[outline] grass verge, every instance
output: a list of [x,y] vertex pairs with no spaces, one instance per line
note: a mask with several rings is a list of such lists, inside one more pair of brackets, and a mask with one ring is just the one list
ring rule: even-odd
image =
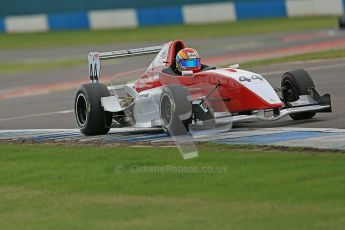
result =
[[90,45],[111,44],[125,42],[162,41],[167,41],[176,39],[201,38],[237,35],[260,34],[272,32],[330,28],[337,28],[337,17],[306,17],[304,18],[284,18],[256,20],[247,20],[230,23],[199,25],[174,25],[168,26],[146,27],[131,29],[103,30],[99,31],[72,31],[54,32],[27,34],[0,34],[0,49],[44,48],[74,46]]
[[200,157],[192,160],[183,161],[175,148],[129,147],[97,147],[30,145],[16,145],[0,144],[0,228],[5,229],[64,229],[69,228],[92,229],[221,229],[342,229],[345,223],[345,159],[343,154],[334,153],[288,152],[234,149],[228,146],[211,144],[199,146]]
[[35,60],[28,62],[12,63],[0,63],[0,74],[8,74],[15,73],[30,72],[41,71],[51,69],[63,68],[74,67],[81,65],[85,65],[86,67],[87,62],[86,58],[77,58],[73,59],[67,58],[66,59],[44,60]]
[[255,61],[246,62],[241,64],[241,67],[250,67],[267,65],[274,64],[284,63],[298,61],[318,60],[323,59],[340,58],[344,58],[345,56],[345,49],[340,49],[338,50],[334,50],[324,51],[312,53],[303,54],[277,58],[268,59]]
[[[65,67],[73,67],[88,64],[84,57],[79,59],[65,59],[45,61],[41,62],[23,63],[0,63],[0,74],[6,74],[26,72],[40,71],[49,69],[53,69]],[[294,55],[285,57],[269,59],[240,63],[242,68],[246,68],[258,66],[291,62],[296,61],[303,61],[324,59],[337,58],[341,58],[345,57],[345,49],[338,50],[332,50],[313,53],[304,54],[298,55]]]

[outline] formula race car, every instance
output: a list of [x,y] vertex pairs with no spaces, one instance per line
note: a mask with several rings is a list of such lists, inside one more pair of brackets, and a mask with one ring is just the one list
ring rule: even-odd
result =
[[[321,96],[316,90],[313,80],[305,70],[300,69],[287,72],[283,74],[280,88],[274,88],[259,74],[239,69],[239,65],[234,65],[227,68],[217,68],[202,64],[200,72],[184,71],[177,75],[175,70],[176,54],[186,46],[183,41],[176,40],[160,46],[105,52],[90,52],[88,58],[91,83],[81,85],[76,94],[75,101],[75,114],[77,123],[82,133],[86,135],[99,135],[108,133],[111,127],[115,126],[150,127],[162,127],[164,131],[171,135],[185,135],[189,131],[198,127],[211,129],[223,122],[225,117],[233,123],[239,122],[243,123],[262,120],[273,121],[289,115],[293,120],[309,119],[315,116],[317,112],[331,112],[331,99],[329,94]],[[101,66],[101,60],[142,55],[154,54],[158,53],[143,75],[134,82],[116,86],[109,86],[99,83]]]

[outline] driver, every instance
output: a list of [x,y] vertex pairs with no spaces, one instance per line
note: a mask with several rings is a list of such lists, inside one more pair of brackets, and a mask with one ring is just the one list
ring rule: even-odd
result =
[[181,71],[193,71],[193,73],[200,71],[201,67],[200,57],[197,51],[191,48],[184,48],[177,53],[176,58],[176,70],[181,73],[183,72]]

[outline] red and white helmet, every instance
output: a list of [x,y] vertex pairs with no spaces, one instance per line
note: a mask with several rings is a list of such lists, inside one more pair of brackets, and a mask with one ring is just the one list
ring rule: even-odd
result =
[[181,50],[180,50],[176,56],[176,66],[177,70],[181,72],[184,71],[194,71],[192,72],[198,71],[202,68],[201,67],[200,57],[197,51],[191,48],[185,48]]

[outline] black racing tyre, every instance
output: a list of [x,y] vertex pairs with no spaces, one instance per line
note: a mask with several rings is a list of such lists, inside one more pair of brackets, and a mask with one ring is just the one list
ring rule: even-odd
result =
[[178,85],[168,85],[163,88],[160,100],[160,115],[162,123],[162,127],[165,132],[172,136],[188,135],[189,124],[192,122],[192,107],[191,103],[188,99],[190,95],[189,90],[185,87]]
[[106,134],[109,132],[112,120],[112,114],[103,110],[101,103],[101,97],[105,97],[110,96],[109,91],[105,85],[100,83],[90,83],[81,85],[76,94],[75,101],[75,114],[77,122],[81,132],[86,135],[99,135]]
[[[292,102],[298,100],[300,95],[309,95],[309,89],[311,88],[315,88],[315,85],[311,77],[305,70],[301,69],[296,69],[298,70],[294,70],[284,73],[281,84],[282,88],[284,89],[282,93],[283,98],[285,102],[285,103]],[[290,114],[290,117],[294,120],[310,119],[311,118],[315,116],[316,112],[301,112],[303,113]]]
[[345,29],[345,16],[341,16],[343,17],[339,17],[338,22],[340,30],[341,29]]

